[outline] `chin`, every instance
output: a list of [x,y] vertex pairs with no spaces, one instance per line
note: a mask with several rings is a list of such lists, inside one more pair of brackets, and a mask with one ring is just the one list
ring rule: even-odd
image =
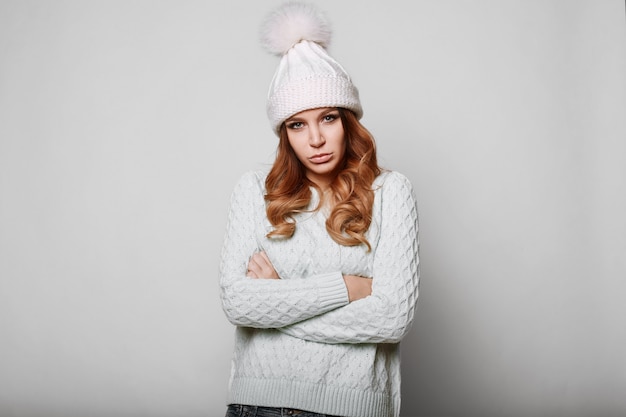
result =
[[329,167],[328,169],[310,170],[317,175],[330,175],[334,173],[336,169],[336,167]]

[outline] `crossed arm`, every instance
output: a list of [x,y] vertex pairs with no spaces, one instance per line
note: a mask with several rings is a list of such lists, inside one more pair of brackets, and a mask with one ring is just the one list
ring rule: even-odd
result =
[[[250,278],[273,279],[280,279],[267,254],[263,252],[255,252],[251,257],[248,263],[246,276]],[[353,275],[342,275],[348,292],[349,303],[366,297],[370,295],[372,290],[372,279],[370,278]]]
[[[224,311],[233,324],[252,327],[273,328],[295,337],[323,343],[395,343],[404,336],[412,323],[418,291],[419,275],[417,210],[411,187],[405,177],[391,172],[382,191],[382,219],[380,236],[374,255],[372,279],[336,273],[322,274],[312,279],[280,279],[269,258],[244,236],[253,236],[253,222],[245,210],[231,209],[227,237],[245,245],[234,245],[227,239],[222,256],[222,296]],[[233,195],[233,207],[249,204],[248,200],[236,201],[254,191],[255,187],[250,188],[250,181],[243,181]],[[262,194],[257,190],[258,197],[262,203]]]

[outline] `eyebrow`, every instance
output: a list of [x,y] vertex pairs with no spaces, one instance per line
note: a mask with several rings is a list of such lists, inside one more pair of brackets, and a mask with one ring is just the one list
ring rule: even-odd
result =
[[[330,114],[333,113],[339,113],[339,110],[336,108],[332,108],[320,113],[318,117],[320,118]],[[286,123],[298,122],[302,122],[307,121],[303,118],[298,116],[294,116],[284,121]]]
[[285,123],[300,122],[305,120],[299,117],[292,117],[286,120],[285,119]]

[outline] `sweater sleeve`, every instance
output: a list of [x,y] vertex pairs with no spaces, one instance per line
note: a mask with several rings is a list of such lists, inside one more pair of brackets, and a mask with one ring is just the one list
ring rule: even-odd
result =
[[398,343],[408,331],[413,320],[419,285],[418,226],[418,218],[416,202],[410,182],[399,173],[391,172],[385,180],[382,190],[382,216],[379,240],[374,255],[372,291],[370,296],[324,314],[280,329],[287,334],[306,340],[325,343]]
[[261,328],[276,328],[295,323],[340,307],[348,303],[348,296],[342,274],[338,272],[323,274],[305,278],[290,277],[289,279],[256,279],[246,277],[247,265],[251,255],[260,249],[256,237],[256,227],[264,216],[265,207],[262,183],[263,179],[256,173],[251,172],[243,176],[236,186],[231,198],[230,208],[220,265],[220,292],[223,309],[229,321],[234,325]]

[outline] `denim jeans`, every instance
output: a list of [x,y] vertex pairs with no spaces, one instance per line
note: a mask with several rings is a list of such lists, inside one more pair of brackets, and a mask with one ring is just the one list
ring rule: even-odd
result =
[[285,408],[261,407],[235,404],[233,405],[229,405],[226,413],[226,417],[292,417],[290,416],[299,417],[339,417],[337,416],[333,416],[300,410]]

